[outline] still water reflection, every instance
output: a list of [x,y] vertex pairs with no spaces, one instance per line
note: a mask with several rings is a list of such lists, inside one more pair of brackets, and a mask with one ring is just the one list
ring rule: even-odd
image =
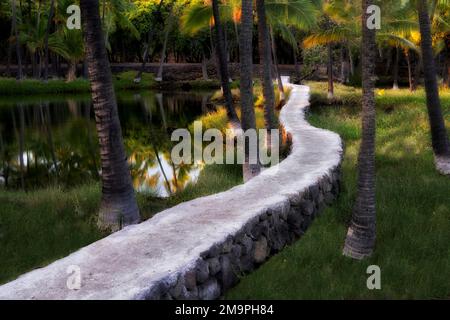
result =
[[[100,164],[94,117],[90,98],[87,94],[52,97],[31,97],[17,98],[0,101],[0,187],[9,189],[20,188],[31,189],[53,184],[71,187],[99,177]],[[210,111],[212,107],[208,102],[212,92],[180,92],[172,93],[157,92],[131,93],[118,94],[119,114],[134,185],[135,189],[144,192],[151,192],[159,196],[166,196],[184,188],[189,182],[195,182],[203,164],[184,164],[175,166],[170,159],[170,151],[173,144],[170,140],[171,132],[177,128],[185,128],[202,114]]]

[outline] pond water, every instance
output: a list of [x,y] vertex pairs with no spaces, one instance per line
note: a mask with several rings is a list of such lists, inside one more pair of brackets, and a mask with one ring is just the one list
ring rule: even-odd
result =
[[[55,184],[70,187],[92,180],[98,180],[100,164],[97,137],[90,95],[58,95],[57,97],[41,96],[19,97],[0,100],[0,182],[1,188],[13,189],[18,188],[33,189]],[[117,95],[120,119],[134,187],[141,192],[148,192],[164,197],[184,188],[188,183],[196,181],[203,166],[201,163],[175,166],[170,159],[170,151],[173,144],[170,140],[171,132],[177,128],[186,128],[201,115],[210,111],[212,107],[209,102],[212,92],[147,92],[122,92]]]

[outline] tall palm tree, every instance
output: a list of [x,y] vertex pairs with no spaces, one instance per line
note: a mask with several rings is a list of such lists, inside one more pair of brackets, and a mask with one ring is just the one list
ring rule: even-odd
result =
[[368,29],[367,24],[368,17],[367,8],[373,4],[374,0],[362,0],[362,49],[361,53],[362,61],[362,88],[363,92],[362,101],[362,140],[358,157],[358,185],[357,196],[353,211],[351,222],[345,242],[343,254],[354,259],[362,259],[371,255],[374,249],[376,236],[376,209],[375,186],[375,99],[374,95],[375,79],[375,56],[377,49],[375,39],[376,33],[375,29]]
[[[241,117],[242,129],[245,131],[249,129],[256,129],[256,124],[254,107],[252,75],[253,63],[252,55],[253,53],[252,41],[253,35],[253,0],[242,0],[242,8],[240,38],[239,50],[240,56],[240,79],[241,107]],[[259,162],[254,163],[256,159],[250,159],[249,150],[249,141],[246,141],[245,146],[245,161],[243,165],[243,173],[244,181],[248,181],[253,177],[259,174],[260,170]]]
[[48,44],[50,32],[51,27],[54,13],[54,0],[51,0],[50,7],[50,9],[47,23],[47,27],[45,37],[45,62],[44,77],[44,81],[47,81],[48,79],[49,55],[49,48]]
[[269,29],[268,27],[266,15],[265,0],[256,0],[256,9],[258,20],[258,37],[260,61],[260,72],[263,89],[264,103],[264,111],[265,125],[267,129],[276,129],[278,126],[274,111],[275,103],[275,99],[272,78],[272,54]]
[[436,70],[432,46],[432,42],[430,22],[430,17],[428,11],[427,1],[423,0],[418,0],[417,5],[421,37],[421,43],[423,62],[427,66],[424,70],[425,85],[427,100],[427,106],[432,139],[432,144],[435,157],[435,162],[437,170],[444,174],[450,175],[450,145],[441,109],[437,80]]
[[20,37],[19,32],[19,30],[17,24],[16,0],[12,0],[12,28],[14,32],[15,37],[16,53],[18,70],[17,75],[17,79],[21,81],[23,77],[22,62],[21,50],[19,38]]
[[227,57],[227,53],[225,41],[225,36],[223,28],[221,21],[219,7],[219,0],[212,0],[212,5],[214,21],[214,28],[217,40],[216,48],[218,60],[219,60],[220,75],[223,94],[225,98],[226,103],[225,104],[227,112],[228,117],[230,121],[233,126],[239,126],[239,120],[237,116],[236,112],[234,108],[231,90],[229,82],[229,78]]
[[158,70],[157,75],[155,79],[157,81],[162,81],[163,77],[163,68],[166,57],[167,45],[169,36],[169,32],[171,31],[174,19],[174,4],[172,4],[169,14],[166,20],[166,24],[164,30],[164,35],[163,46],[161,52],[160,64]]
[[332,43],[328,43],[327,46],[328,59],[327,60],[327,67],[328,87],[328,91],[327,95],[328,99],[333,99],[334,97],[334,84],[333,65],[333,52]]
[[99,5],[98,0],[81,0],[80,4],[82,16],[82,26],[84,38],[89,76],[90,81],[101,156],[101,162],[102,196],[99,217],[99,223],[100,227],[114,231],[121,227],[139,222],[140,218],[124,147],[121,128],[117,108],[117,104],[114,91],[111,72],[106,50],[99,13]]
[[[149,57],[150,51],[150,44],[153,39],[155,32],[155,28],[149,28],[149,30],[147,36],[147,43],[145,47],[142,64],[134,79],[135,84],[136,83],[140,83],[142,75],[145,69],[145,66]],[[161,9],[164,2],[164,0],[160,0],[157,9],[152,12],[152,16],[154,20],[155,20],[161,16]]]

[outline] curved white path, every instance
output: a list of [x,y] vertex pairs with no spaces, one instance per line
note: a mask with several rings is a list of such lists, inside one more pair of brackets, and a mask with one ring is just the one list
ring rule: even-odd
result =
[[[0,299],[137,299],[148,297],[154,285],[165,279],[170,283],[182,272],[192,267],[199,258],[202,252],[208,251],[213,245],[222,243],[230,236],[243,229],[248,222],[262,214],[269,208],[289,205],[289,199],[297,195],[339,166],[342,153],[341,137],[332,132],[312,127],[304,118],[305,110],[309,104],[309,88],[305,86],[291,85],[292,89],[288,103],[281,109],[280,120],[286,130],[292,137],[292,150],[290,155],[277,166],[268,169],[244,185],[240,185],[224,192],[186,202],[158,214],[151,219],[140,224],[128,227],[77,251],[72,254],[45,267],[27,273],[15,280],[0,287]],[[80,266],[81,274],[81,288],[77,290],[67,289],[68,266]]]

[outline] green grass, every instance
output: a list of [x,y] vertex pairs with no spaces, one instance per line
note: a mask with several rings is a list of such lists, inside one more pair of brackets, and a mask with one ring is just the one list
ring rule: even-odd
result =
[[[360,136],[360,110],[358,90],[337,86],[337,100],[346,101],[342,106],[328,105],[317,105],[318,101],[326,101],[326,84],[312,83],[313,106],[309,121],[316,126],[326,128],[339,133],[346,142],[346,151],[343,166],[344,180],[343,191],[335,204],[326,210],[312,225],[303,238],[274,257],[252,274],[244,277],[238,286],[229,292],[227,299],[362,299],[450,298],[450,283],[448,279],[450,272],[450,182],[449,178],[438,175],[434,169],[426,111],[424,94],[422,90],[412,94],[405,90],[377,92],[377,146],[376,153],[377,175],[377,242],[374,256],[364,261],[358,262],[342,256],[342,249],[356,193],[356,162]],[[381,290],[368,290],[366,286],[366,268],[374,264],[381,267]],[[443,106],[449,128],[450,92],[442,92]]]
[[[35,268],[43,266],[99,239],[107,235],[99,231],[96,225],[98,208],[101,194],[99,183],[94,182],[67,190],[57,187],[53,187],[27,192],[17,191],[0,191],[0,202],[2,206],[0,213],[0,284],[15,278],[21,274]],[[242,182],[241,169],[238,165],[208,165],[202,171],[196,184],[187,186],[184,190],[169,198],[157,198],[148,194],[137,194],[137,199],[143,219],[148,219],[156,213],[185,201],[226,190]]]

